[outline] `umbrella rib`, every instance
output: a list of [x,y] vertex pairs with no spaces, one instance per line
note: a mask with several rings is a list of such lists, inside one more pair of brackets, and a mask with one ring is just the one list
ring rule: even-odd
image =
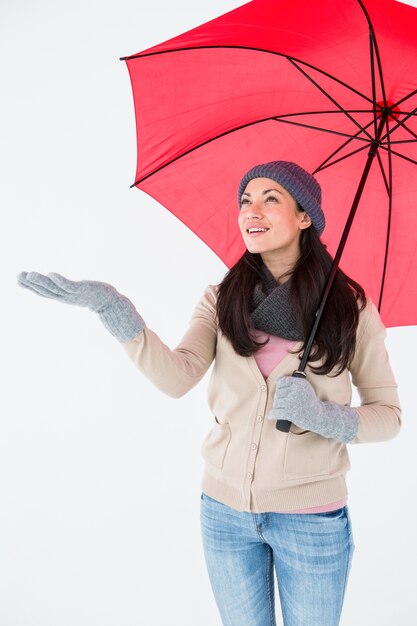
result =
[[[342,144],[332,153],[316,168],[315,172],[319,171],[324,168],[327,162],[331,160],[334,156],[349,144],[353,138],[357,138],[358,133],[352,137]],[[374,123],[374,120],[370,121],[365,127],[366,129]],[[362,140],[364,139],[359,139]]]
[[172,164],[178,160],[186,156],[196,150],[216,140],[228,135],[232,133],[257,124],[269,121],[275,121],[275,116],[265,118],[247,123],[230,130],[226,131],[215,136],[193,147],[179,155],[171,159],[166,163],[157,168],[145,176],[136,180],[130,187],[134,187],[143,182],[148,178],[153,175],[157,173],[166,167]]
[[355,150],[350,152],[347,154],[339,158],[328,163],[324,162],[312,172],[314,174],[320,171],[322,171],[358,153],[368,148],[370,144],[367,144]]
[[382,141],[383,141],[389,137],[396,130],[401,126],[402,127],[410,134],[417,139],[417,135],[410,129],[405,125],[405,122],[410,118],[415,116],[417,111],[417,106],[415,109],[410,112],[406,114],[403,120],[397,120],[397,124],[390,129],[389,128],[387,133],[382,137]]
[[369,140],[372,140],[372,136],[361,126],[357,120],[350,115],[339,103],[306,72],[291,58],[287,57],[291,64],[300,72],[324,95],[343,113],[345,114],[347,118],[351,120],[359,129],[366,134]]
[[398,140],[390,141],[390,145],[399,145],[404,144],[417,143],[417,139],[410,139],[406,140]]
[[285,119],[282,118],[286,115],[282,116],[277,116],[271,119],[275,121],[282,122],[289,124],[320,131],[320,132],[324,132],[343,137],[347,137],[351,140],[356,139],[363,142],[369,143],[367,139],[358,136],[359,133],[352,135],[348,133],[343,133],[343,132],[325,128],[313,125],[306,124],[301,122],[297,122]]
[[[389,201],[388,204],[388,214],[385,247],[384,259],[381,280],[380,292],[378,306],[378,311],[382,310],[381,309],[386,277],[387,270],[389,249],[391,229],[392,213],[392,200],[393,196],[392,189],[393,182],[392,163],[392,155],[391,150],[388,150],[388,180],[387,182],[384,169],[380,161],[380,167],[383,174],[384,180],[387,187]],[[388,137],[388,145],[390,141]]]
[[[405,124],[402,122],[400,122],[401,127],[410,135],[415,138],[414,139],[404,140],[403,141],[408,143],[417,141],[417,134]],[[386,136],[387,140],[391,135],[391,131],[388,131],[387,135]],[[394,141],[390,143],[399,143]]]
[[372,32],[371,29],[369,33],[370,47],[370,58],[371,78],[372,90],[373,112],[374,136],[376,136],[377,131],[378,127],[377,120],[377,115],[376,92],[375,69],[374,54],[374,50],[373,43]]
[[[370,113],[369,109],[347,109],[342,111],[333,109],[331,110],[322,110],[304,111],[295,113],[291,113],[283,114],[282,117],[291,117],[305,115],[315,115],[332,114],[339,115],[342,113],[344,116],[345,111],[349,113],[362,113],[366,114]],[[281,117],[280,115],[275,117]]]
[[[180,159],[210,143],[225,136],[232,133],[254,125],[269,121],[276,121],[294,125],[307,127],[312,129],[337,135],[341,135],[347,137],[351,137],[350,135],[328,129],[324,129],[314,126],[310,126],[292,121],[284,120],[280,119],[275,116],[265,118],[247,123],[219,134],[193,147],[181,154],[170,160],[166,163],[157,168],[145,176],[136,180],[130,187],[134,187],[143,182],[148,178]],[[368,145],[367,139],[357,137],[357,139],[364,142]]]
[[380,144],[380,148],[384,150],[390,154],[397,156],[415,165],[417,165],[417,161],[398,152],[389,147]]
[[[377,63],[382,94],[384,105],[385,107],[387,101],[386,96],[384,80],[380,55],[378,45],[374,28],[372,22],[368,13],[362,1],[363,0],[357,0],[364,14],[368,24],[370,30],[371,52],[371,56],[373,60],[373,50],[374,52]],[[375,78],[375,74],[373,70],[372,82],[374,82]],[[372,59],[371,63],[373,66],[374,62]],[[374,101],[375,103],[375,96]]]
[[417,94],[417,89],[415,89],[415,90],[411,92],[398,101],[397,102],[394,106],[395,107],[393,108],[398,107],[404,102],[410,98]]
[[372,104],[372,100],[366,95],[348,84],[325,71],[300,59],[294,57],[290,57],[283,53],[251,46],[227,45],[203,45],[201,46],[191,46],[176,48],[169,50],[162,50],[145,53],[138,53],[130,56],[120,57],[120,60],[125,62],[146,57],[172,53],[190,51],[212,49],[230,49],[245,50],[264,53],[282,57],[292,62],[292,60],[318,72],[334,81],[362,98]]
[[391,195],[390,186],[387,177],[382,161],[379,151],[376,156],[377,156],[377,158],[380,169],[384,182],[387,193],[387,194],[390,198]]
[[316,71],[336,82],[347,89],[359,96],[365,100],[372,105],[372,99],[350,85],[332,75],[317,67],[304,61],[291,57],[287,56],[286,58],[291,61],[298,63]]

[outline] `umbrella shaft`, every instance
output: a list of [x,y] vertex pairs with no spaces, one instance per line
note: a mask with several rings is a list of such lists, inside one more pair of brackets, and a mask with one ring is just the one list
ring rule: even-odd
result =
[[[323,290],[319,307],[316,313],[314,322],[304,349],[303,355],[298,368],[293,374],[293,376],[300,377],[306,377],[304,372],[321,319],[329,294],[337,272],[341,256],[343,252],[353,221],[373,160],[377,153],[380,143],[380,139],[389,114],[389,109],[383,109],[381,118],[377,132],[377,137],[371,143],[367,161],[365,165],[351,209],[340,241],[335,255],[331,269]],[[291,426],[291,422],[287,420],[278,420],[275,427],[282,432],[289,432]]]
[[320,321],[333,283],[338,269],[340,260],[357,210],[374,157],[376,156],[380,143],[380,138],[389,115],[389,109],[383,109],[377,132],[377,137],[371,143],[367,159],[349,215],[340,241],[336,252],[330,272],[323,290],[319,307],[316,313],[315,320],[309,335],[299,367],[297,371],[304,372]]

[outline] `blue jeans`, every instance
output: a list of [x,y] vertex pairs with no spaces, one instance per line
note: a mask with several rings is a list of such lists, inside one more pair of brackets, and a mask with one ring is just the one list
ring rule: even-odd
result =
[[285,626],[337,626],[339,622],[352,555],[354,549],[349,515],[347,507],[329,513],[307,514],[261,513],[239,512],[203,494],[201,501],[201,519],[203,543],[207,567],[212,587],[224,626],[276,626],[274,595],[274,566],[276,573],[283,617]]

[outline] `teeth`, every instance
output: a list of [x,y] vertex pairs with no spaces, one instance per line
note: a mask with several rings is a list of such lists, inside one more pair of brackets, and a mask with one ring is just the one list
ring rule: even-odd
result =
[[264,228],[249,228],[248,231],[248,233],[259,232],[267,232],[268,229]]

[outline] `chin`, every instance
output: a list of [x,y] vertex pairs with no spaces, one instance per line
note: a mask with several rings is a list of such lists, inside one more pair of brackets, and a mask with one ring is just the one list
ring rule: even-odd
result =
[[246,247],[249,252],[254,254],[258,253],[259,254],[270,251],[268,250],[270,249],[266,246],[258,245],[254,245],[253,242],[248,242],[250,243],[246,243]]
[[247,251],[253,254],[260,254],[265,251],[262,248],[254,246],[247,245],[246,247]]

